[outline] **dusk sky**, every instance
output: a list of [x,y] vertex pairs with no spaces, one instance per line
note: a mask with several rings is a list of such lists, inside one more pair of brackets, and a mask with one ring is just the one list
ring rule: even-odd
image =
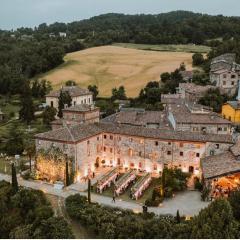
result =
[[188,10],[201,13],[206,13],[215,15],[220,14],[230,16],[240,16],[240,0],[0,0],[1,5],[0,10],[0,29],[15,29],[22,26],[27,27],[34,27],[44,22],[48,23],[61,22],[71,22],[110,12],[131,14],[142,13],[159,13],[177,10]]

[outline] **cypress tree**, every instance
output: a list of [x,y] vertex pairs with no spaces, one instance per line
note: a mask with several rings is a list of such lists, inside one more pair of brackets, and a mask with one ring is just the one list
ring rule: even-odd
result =
[[91,180],[92,179],[88,178],[88,199],[89,205],[91,202]]
[[66,175],[65,173],[66,177],[66,186],[69,186],[70,184],[69,171],[68,165],[68,161],[66,161],[66,166],[65,171],[66,169]]
[[179,223],[181,222],[181,218],[179,212],[179,210],[177,210],[176,218],[176,222]]
[[33,103],[31,89],[28,82],[26,82],[23,87],[23,92],[21,98],[21,106],[22,106],[19,112],[20,119],[21,119],[27,123],[28,125],[33,119],[34,121],[34,105]]
[[12,189],[14,193],[17,193],[18,191],[18,184],[16,170],[14,163],[12,163]]

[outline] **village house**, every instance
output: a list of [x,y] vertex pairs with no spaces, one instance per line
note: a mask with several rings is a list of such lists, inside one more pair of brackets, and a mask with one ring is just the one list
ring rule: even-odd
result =
[[188,131],[196,133],[200,133],[205,134],[205,133],[212,134],[233,134],[232,124],[229,120],[222,118],[222,116],[215,113],[209,108],[201,105],[188,102],[184,104],[169,104],[166,109],[169,122],[172,128],[176,131]]
[[80,105],[76,105],[74,106],[68,107],[62,110],[63,114],[63,118],[62,119],[58,119],[52,122],[51,123],[52,128],[53,130],[55,129],[64,127],[64,125],[74,125],[79,124],[92,123],[99,122],[100,114],[100,110],[99,108],[94,106],[95,105],[81,104]]
[[236,56],[235,54],[225,54],[215,58],[212,60],[210,68],[211,68],[210,73],[210,80],[212,84],[219,88],[222,94],[226,94],[230,96],[234,95],[236,92],[238,87],[238,83],[240,78],[240,65],[235,62]]
[[233,144],[233,138],[229,135],[192,133],[186,132],[178,132],[170,130],[152,129],[127,125],[103,123],[94,123],[96,124],[77,125],[54,130],[35,135],[37,152],[43,149],[47,150],[53,147],[61,149],[66,155],[73,158],[73,167],[78,176],[78,180],[93,172],[98,168],[105,167],[113,167],[117,166],[121,169],[126,170],[131,169],[135,169],[140,172],[147,172],[155,174],[159,174],[162,170],[164,166],[169,167],[177,167],[181,169],[185,172],[190,172],[199,175],[200,169],[200,158],[222,153],[228,150]]
[[85,104],[92,105],[93,103],[93,94],[88,89],[84,89],[80,88],[77,86],[66,86],[64,87],[63,87],[59,90],[54,90],[50,92],[50,93],[46,95],[46,102],[47,106],[53,107],[57,109],[58,109],[58,104],[60,93],[61,91],[66,92],[68,92],[72,99],[72,106],[80,105],[81,104]]
[[181,98],[184,99],[186,100],[184,101],[195,102],[197,103],[203,96],[204,98],[205,93],[210,89],[216,89],[216,87],[211,85],[204,86],[198,85],[197,85],[194,83],[179,83],[179,86],[177,90],[177,94],[181,95]]

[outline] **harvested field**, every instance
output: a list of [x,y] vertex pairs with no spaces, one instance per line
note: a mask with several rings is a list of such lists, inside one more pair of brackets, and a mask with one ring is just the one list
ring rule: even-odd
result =
[[132,49],[114,46],[104,46],[87,49],[83,51],[76,52],[66,55],[64,64],[53,70],[39,77],[51,81],[54,88],[58,88],[68,80],[75,80],[79,86],[86,87],[90,84],[96,84],[99,88],[101,97],[107,97],[111,95],[112,88],[124,85],[128,97],[134,97],[138,95],[141,88],[145,86],[148,81],[159,81],[161,73],[173,71],[183,62],[186,64],[188,70],[192,69],[192,54],[183,52],[161,52]]

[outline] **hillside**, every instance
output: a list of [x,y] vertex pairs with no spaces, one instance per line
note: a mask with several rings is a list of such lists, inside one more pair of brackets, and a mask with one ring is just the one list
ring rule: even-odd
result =
[[145,86],[147,82],[154,80],[159,81],[161,72],[171,71],[175,70],[183,62],[187,65],[187,69],[191,69],[192,55],[191,53],[176,52],[166,52],[148,51],[124,48],[113,46],[105,46],[101,47],[92,48],[72,53],[66,55],[64,64],[53,70],[41,76],[40,78],[44,78],[52,82],[54,88],[58,88],[68,80],[75,80],[81,87],[86,87],[90,84],[95,84],[99,87],[100,95],[105,97],[111,95],[111,89],[117,86],[124,85],[128,96],[130,97],[134,97],[138,95],[141,88]]

